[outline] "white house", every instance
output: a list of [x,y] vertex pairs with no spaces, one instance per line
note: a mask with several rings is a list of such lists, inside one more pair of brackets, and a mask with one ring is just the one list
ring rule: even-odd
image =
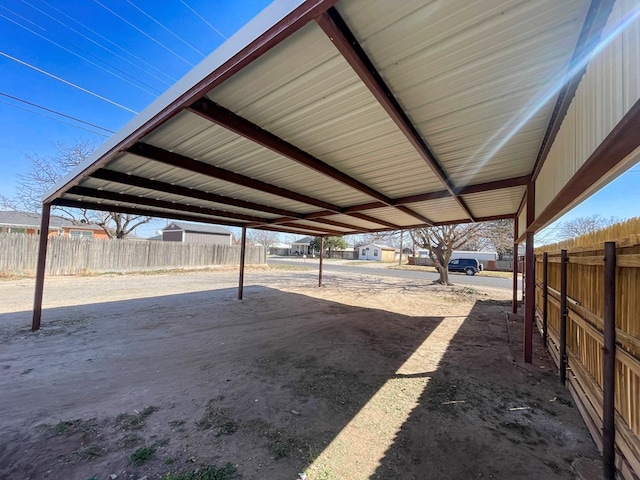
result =
[[372,244],[367,244],[356,247],[358,254],[358,259],[363,260],[370,260],[388,262],[394,261],[395,257],[395,250],[393,247],[370,243]]
[[311,236],[307,236],[296,240],[291,243],[291,247],[290,251],[291,255],[308,255],[313,253],[310,247],[310,243],[315,239]]

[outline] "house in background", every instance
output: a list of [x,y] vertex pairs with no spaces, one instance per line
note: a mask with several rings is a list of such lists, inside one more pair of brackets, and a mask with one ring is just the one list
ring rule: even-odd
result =
[[233,237],[232,233],[228,230],[219,226],[181,222],[171,222],[165,228],[161,230],[162,234],[162,241],[167,241],[202,244],[217,245],[232,245]]
[[299,239],[291,243],[291,255],[307,255],[315,253],[311,250],[310,243],[316,238],[311,236],[307,236]]
[[360,260],[370,260],[386,262],[393,262],[395,259],[395,250],[393,247],[371,243],[355,247],[358,254],[357,257]]
[[[107,234],[99,225],[87,223],[83,223],[75,224],[68,219],[55,215],[51,215],[48,234],[50,236],[65,236],[73,238],[110,238]],[[41,215],[35,213],[11,211],[0,211],[0,233],[15,233],[40,234]]]

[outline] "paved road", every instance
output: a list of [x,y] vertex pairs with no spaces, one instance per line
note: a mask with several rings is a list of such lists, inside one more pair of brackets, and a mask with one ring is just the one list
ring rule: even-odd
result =
[[[329,261],[325,261],[322,268],[326,271],[333,271],[400,278],[420,279],[429,280],[438,280],[438,274],[436,273],[414,270],[401,270],[389,269],[386,265],[374,266],[355,266],[336,263]],[[512,288],[512,278],[487,277],[482,275],[470,276],[462,274],[456,274],[450,273],[450,281],[455,284],[474,286],[481,286],[511,290]],[[311,268],[318,268],[318,258],[312,258],[302,259],[296,258],[277,257],[279,258],[269,258],[267,263],[278,265],[290,265],[307,266]],[[521,280],[519,279],[517,288],[521,289]]]

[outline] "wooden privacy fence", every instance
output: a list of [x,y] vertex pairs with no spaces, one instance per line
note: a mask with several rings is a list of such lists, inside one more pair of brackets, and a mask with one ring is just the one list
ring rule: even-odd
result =
[[546,344],[559,368],[561,382],[566,382],[596,443],[603,453],[606,478],[614,478],[614,465],[620,478],[637,479],[640,472],[640,236],[635,235],[623,240],[562,249],[538,249],[536,256],[536,321]]
[[[140,241],[89,239],[54,236],[48,240],[46,273],[50,275],[64,275],[88,272],[121,271],[130,271],[151,268],[175,268],[217,265],[239,265],[240,255],[240,246],[191,244],[178,242]],[[38,245],[38,236],[23,234],[0,234],[0,272],[19,273],[34,273],[36,268]],[[264,264],[263,247],[246,247],[246,264]]]

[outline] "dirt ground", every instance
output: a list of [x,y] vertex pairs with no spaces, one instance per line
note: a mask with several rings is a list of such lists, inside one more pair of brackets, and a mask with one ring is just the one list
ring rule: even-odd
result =
[[573,464],[600,458],[567,390],[559,386],[554,369],[536,337],[533,366],[521,363],[521,317],[510,314],[509,291],[437,286],[421,281],[333,273],[325,276],[323,288],[318,288],[316,272],[273,268],[246,271],[244,301],[236,301],[237,272],[228,270],[165,274],[52,277],[46,280],[42,330],[29,332],[34,280],[0,280],[0,479],[115,479],[222,480],[230,478],[292,480],[306,476],[308,480],[411,479],[576,479]]

